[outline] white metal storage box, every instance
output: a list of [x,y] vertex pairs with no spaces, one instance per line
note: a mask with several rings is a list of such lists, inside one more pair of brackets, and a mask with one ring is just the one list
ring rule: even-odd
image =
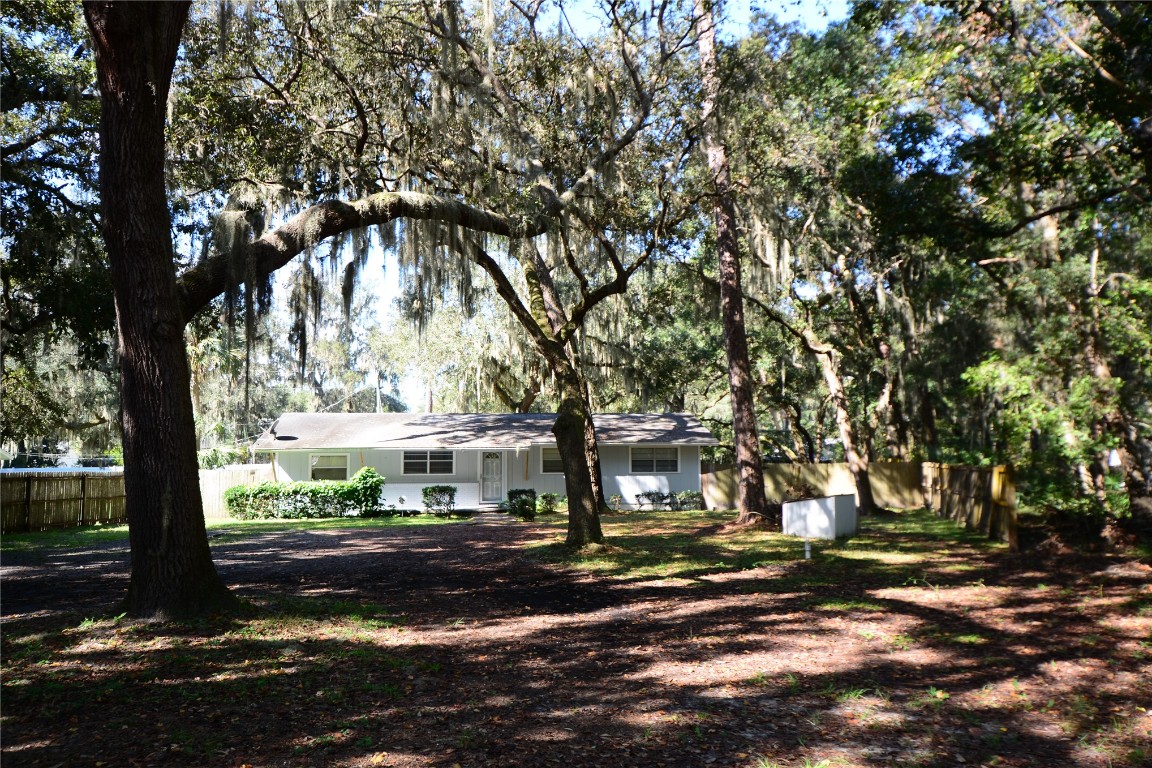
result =
[[783,532],[788,535],[821,539],[834,539],[854,535],[857,530],[857,513],[854,495],[848,494],[787,502],[783,503]]

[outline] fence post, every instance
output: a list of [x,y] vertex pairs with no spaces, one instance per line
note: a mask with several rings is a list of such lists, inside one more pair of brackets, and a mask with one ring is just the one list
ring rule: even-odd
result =
[[981,471],[975,475],[980,493],[979,516],[981,529],[987,531],[991,539],[993,535],[992,512],[993,508],[992,485],[992,473],[985,474]]
[[1001,466],[1000,500],[1004,508],[1009,548],[1011,552],[1019,552],[1017,503],[1014,474],[1010,465]]
[[26,519],[25,532],[31,532],[32,507],[32,498],[33,478],[30,476],[25,479],[25,515]]
[[87,484],[86,482],[87,478],[87,474],[82,474],[80,478],[80,493],[79,516],[78,526],[83,526],[85,523],[86,506]]

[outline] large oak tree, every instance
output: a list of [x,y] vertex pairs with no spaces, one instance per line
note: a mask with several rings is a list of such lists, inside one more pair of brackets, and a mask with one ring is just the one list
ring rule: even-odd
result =
[[189,371],[183,337],[185,318],[177,290],[170,216],[164,180],[165,145],[164,132],[170,83],[189,3],[87,3],[85,10],[95,50],[102,107],[100,134],[100,186],[104,233],[116,306],[121,370],[121,413],[127,505],[133,561],[127,608],[136,616],[166,617],[227,607],[233,599],[217,575],[207,543],[198,478]]
[[[537,203],[502,214],[464,201],[460,187],[448,196],[404,189],[308,205],[268,232],[252,226],[226,247],[216,247],[192,266],[178,271],[165,178],[165,126],[173,75],[190,4],[88,2],[84,9],[94,43],[102,109],[100,144],[102,222],[115,296],[122,372],[121,404],[126,489],[134,567],[127,606],[133,615],[161,617],[202,612],[228,606],[233,601],[215,571],[207,544],[196,472],[195,436],[183,331],[187,322],[221,294],[267,285],[268,276],[329,238],[398,221],[434,223],[427,247],[438,253],[450,252],[486,273],[555,378],[557,420],[554,429],[564,466],[570,511],[568,543],[576,546],[602,540],[598,516],[604,500],[587,390],[574,342],[593,308],[626,289],[629,278],[654,255],[676,220],[670,174],[680,166],[691,142],[676,139],[677,123],[665,120],[659,124],[674,134],[667,145],[651,137],[655,99],[669,88],[667,77],[687,36],[662,42],[657,57],[639,60],[634,41],[648,29],[649,18],[612,9],[620,56],[618,73],[632,95],[603,98],[593,81],[589,92],[612,109],[574,174],[556,174],[541,160],[537,138],[524,128],[519,104],[453,21],[440,14],[429,21],[430,28],[480,75],[470,85],[481,88],[531,155],[515,175]],[[630,221],[597,207],[602,174],[628,172],[617,161],[643,138],[647,140],[637,164],[660,169],[642,179],[656,191],[645,196],[650,204]],[[547,232],[554,238],[546,254],[532,240]],[[518,266],[523,284],[516,287],[507,266]],[[666,145],[674,149],[672,158],[649,156]],[[559,285],[555,272],[567,269],[568,285]],[[627,198],[616,192],[614,201],[628,209]],[[322,57],[339,82],[339,67]],[[572,236],[571,223],[580,225],[582,236]],[[560,98],[571,91],[562,85],[555,92]],[[490,249],[503,242],[503,257]],[[466,79],[453,71],[459,87]]]

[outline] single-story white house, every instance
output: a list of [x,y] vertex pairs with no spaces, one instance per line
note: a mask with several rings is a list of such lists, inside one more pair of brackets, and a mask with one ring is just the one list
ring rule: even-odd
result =
[[[279,481],[347,479],[362,467],[371,466],[386,478],[384,501],[406,509],[422,509],[422,488],[431,485],[452,485],[457,488],[456,507],[463,510],[494,507],[506,499],[508,489],[525,488],[565,495],[564,476],[552,429],[556,414],[369,414],[285,413],[253,444],[251,451],[271,454],[274,477]],[[647,491],[701,491],[700,448],[719,444],[697,418],[688,414],[598,414],[594,416],[606,498],[618,494],[626,507],[637,507],[637,494]]]

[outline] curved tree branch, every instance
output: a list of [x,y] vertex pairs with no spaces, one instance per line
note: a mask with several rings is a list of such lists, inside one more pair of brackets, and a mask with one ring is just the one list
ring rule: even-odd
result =
[[[385,192],[350,202],[335,200],[323,202],[305,209],[280,226],[246,245],[257,279],[263,279],[285,265],[297,255],[329,238],[357,229],[386,224],[398,218],[434,220],[481,232],[510,237],[531,237],[547,232],[552,222],[543,218],[528,220],[504,216],[454,200],[413,192]],[[231,270],[232,256],[227,253],[217,253],[194,266],[177,280],[182,312],[185,323],[215,298],[244,280]]]
[[977,221],[972,229],[985,236],[999,238],[1012,236],[1034,223],[1050,216],[1062,213],[1079,210],[1102,203],[1121,194],[1137,191],[1141,184],[1145,183],[1145,178],[1141,177],[1124,186],[1110,188],[1088,198],[1075,200],[1046,209],[1029,215],[1010,225],[1000,226],[993,226],[982,220]]

